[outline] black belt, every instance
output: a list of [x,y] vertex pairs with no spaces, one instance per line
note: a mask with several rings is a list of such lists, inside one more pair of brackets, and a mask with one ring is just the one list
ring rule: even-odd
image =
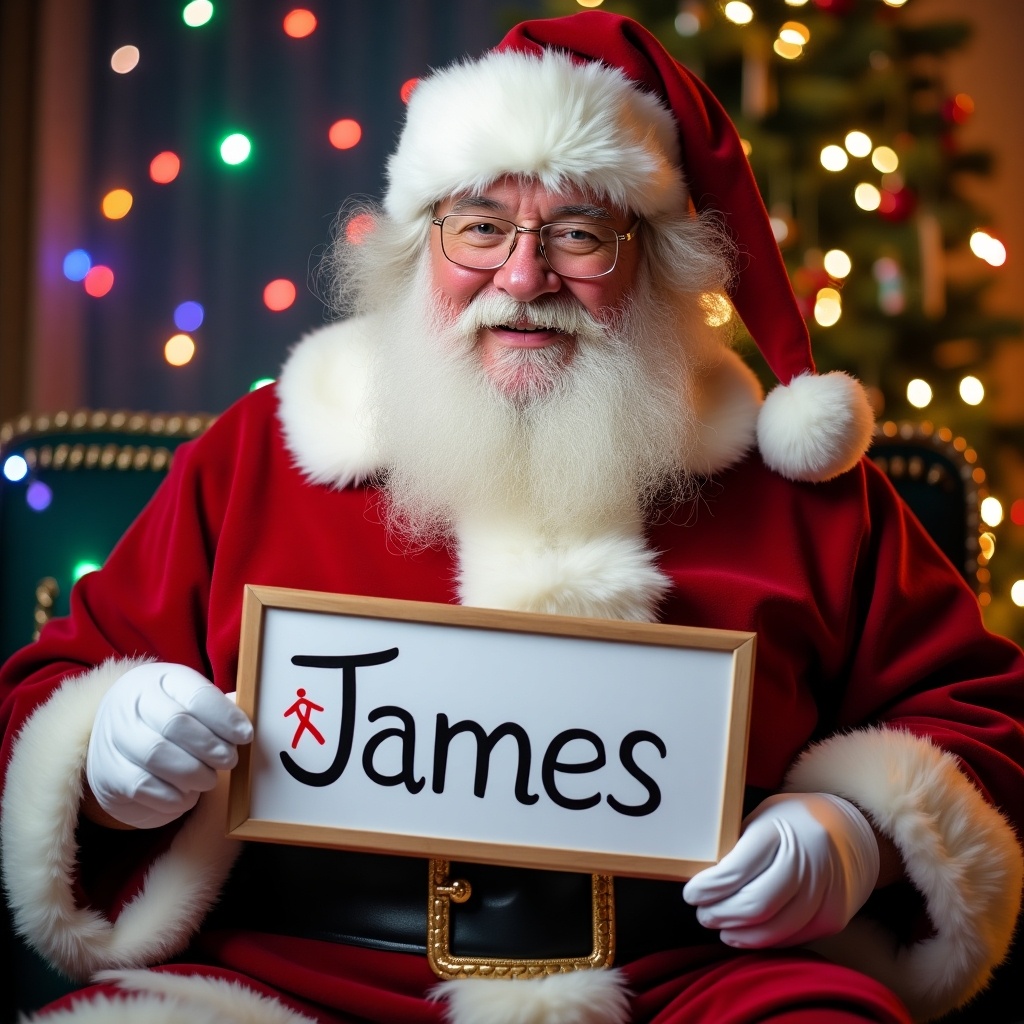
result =
[[[239,860],[205,928],[237,928],[409,953],[426,954],[428,862],[424,859],[265,843],[249,842]],[[469,882],[473,895],[466,903],[452,907],[449,948],[453,954],[477,957],[540,959],[586,956],[592,949],[591,874],[452,862],[449,875]],[[680,882],[617,877],[614,881],[615,961],[621,963],[664,949],[709,942],[710,935],[696,920],[695,911],[682,900]],[[764,793],[749,793],[748,806],[758,803]]]

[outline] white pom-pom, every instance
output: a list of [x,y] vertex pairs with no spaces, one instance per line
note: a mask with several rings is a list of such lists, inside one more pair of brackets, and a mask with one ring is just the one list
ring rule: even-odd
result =
[[758,418],[757,432],[760,451],[768,467],[791,480],[816,482],[830,479],[852,468],[866,451],[872,440],[874,416],[864,388],[858,381],[841,371],[822,375],[804,374],[795,377],[788,385],[775,387],[766,398]]

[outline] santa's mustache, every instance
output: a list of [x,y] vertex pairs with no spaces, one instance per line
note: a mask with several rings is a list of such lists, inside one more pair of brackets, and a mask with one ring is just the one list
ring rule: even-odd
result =
[[455,329],[465,337],[473,337],[481,329],[503,327],[518,329],[534,328],[551,330],[560,334],[589,338],[606,334],[607,326],[598,320],[573,297],[552,296],[525,303],[499,293],[480,294],[457,316]]

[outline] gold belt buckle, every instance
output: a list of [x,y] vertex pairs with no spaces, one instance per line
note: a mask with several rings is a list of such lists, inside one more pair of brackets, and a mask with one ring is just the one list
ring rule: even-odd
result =
[[427,952],[429,964],[436,975],[445,979],[476,977],[487,978],[506,978],[529,977],[608,967],[612,965],[615,949],[615,926],[613,876],[593,874],[591,899],[593,948],[588,956],[575,957],[528,959],[461,956],[450,951],[450,902],[465,903],[472,895],[471,884],[461,879],[449,880],[450,864],[449,860],[431,859],[428,868]]

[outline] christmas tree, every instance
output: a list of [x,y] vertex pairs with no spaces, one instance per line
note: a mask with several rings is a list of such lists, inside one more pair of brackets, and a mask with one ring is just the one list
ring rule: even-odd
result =
[[[1024,502],[999,476],[1003,450],[1024,451],[1024,429],[994,424],[985,407],[983,378],[995,345],[1022,332],[1020,320],[985,312],[985,293],[1007,257],[995,224],[964,195],[964,180],[992,172],[992,153],[963,146],[957,132],[972,116],[974,101],[947,79],[947,57],[970,41],[969,21],[909,21],[901,9],[907,0],[648,0],[548,0],[544,13],[552,17],[596,6],[633,17],[652,31],[678,60],[707,82],[731,114],[743,139],[811,334],[819,370],[850,370],[868,386],[879,421],[925,423],[967,454],[982,499],[978,587],[989,627],[1020,640],[1024,634],[1024,542],[1013,536],[1024,531],[998,529],[1005,515],[1024,524]],[[739,346],[770,387],[774,381],[740,327]],[[955,267],[950,255],[969,250],[977,257]]]

